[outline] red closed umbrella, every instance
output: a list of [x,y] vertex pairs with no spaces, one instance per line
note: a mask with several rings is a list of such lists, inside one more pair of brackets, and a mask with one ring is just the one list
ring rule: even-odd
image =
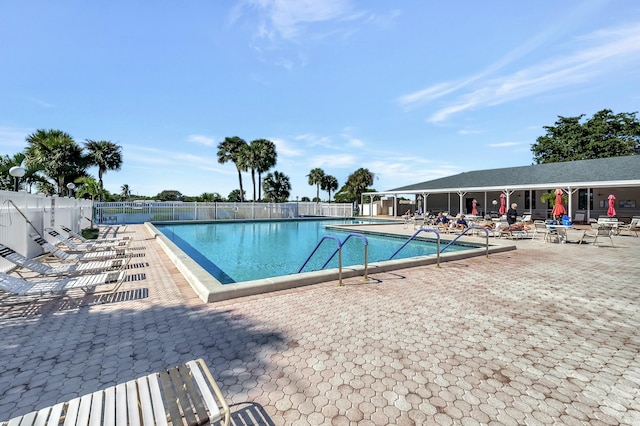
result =
[[552,215],[555,217],[561,217],[567,213],[562,203],[562,198],[563,190],[558,188],[555,191],[556,196],[555,205],[552,211]]
[[472,209],[471,214],[474,215],[478,215],[477,206],[477,201],[478,200],[474,199],[472,201]]
[[614,217],[616,216],[615,205],[615,201],[616,197],[612,194],[608,196],[608,207],[607,216],[610,217]]
[[503,193],[501,193],[500,198],[500,205],[499,212],[502,216],[502,214],[506,214],[507,209],[506,208],[506,195]]

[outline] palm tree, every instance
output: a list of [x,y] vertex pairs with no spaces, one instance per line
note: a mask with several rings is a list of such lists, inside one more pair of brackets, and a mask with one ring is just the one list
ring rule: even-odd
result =
[[[258,139],[251,142],[250,146],[254,152],[255,168],[258,174],[258,201],[261,201],[262,173],[266,172],[277,164],[277,156],[275,144],[273,142],[266,139]],[[255,200],[255,193],[254,198]]]
[[[12,167],[18,166],[22,166],[25,158],[25,155],[22,153],[18,153],[10,157],[6,155],[0,159],[0,189],[10,191],[14,189],[15,184],[15,180],[13,176],[11,176],[9,172]],[[26,174],[27,169],[25,169],[25,176],[22,180],[23,183],[27,175]]]
[[289,177],[278,171],[275,171],[266,175],[264,180],[263,187],[265,196],[265,200],[273,202],[285,202],[289,198],[291,190],[291,185]]
[[[75,180],[75,183],[78,185],[76,191],[76,198],[86,198],[87,194],[93,202],[98,197],[102,198],[102,190],[99,184],[93,177],[85,176],[86,177],[81,177]],[[90,220],[90,226],[92,230],[94,227],[93,214]]]
[[[42,165],[44,174],[52,180],[57,186],[57,194],[62,196],[66,190],[66,183],[72,182],[79,177],[86,176],[87,160],[82,152],[82,148],[75,142],[71,136],[66,133],[59,130],[44,130],[40,129],[26,138],[28,145],[25,152],[27,166]],[[47,186],[44,182],[41,186]]]
[[217,155],[219,164],[223,164],[229,161],[233,162],[237,169],[240,189],[239,190],[240,201],[244,202],[244,192],[241,172],[245,170],[244,165],[244,159],[246,156],[244,149],[247,145],[246,141],[237,136],[232,137],[226,137],[224,141],[217,145],[218,150]]
[[322,180],[325,175],[324,171],[322,169],[318,168],[313,168],[307,176],[308,178],[308,184],[312,186],[316,184],[317,191],[316,202],[320,201],[319,195],[320,185],[322,184]]
[[125,201],[131,196],[131,192],[130,188],[128,184],[123,184],[121,187],[121,195]]
[[331,175],[325,175],[322,179],[321,185],[321,189],[327,191],[328,191],[328,196],[329,204],[331,201],[331,192],[337,190],[338,188],[338,179]]
[[99,186],[101,190],[100,195],[100,201],[103,201],[103,192],[104,188],[103,183],[103,174],[109,170],[120,170],[122,163],[121,147],[116,144],[109,141],[100,141],[86,140],[85,147],[88,152],[88,161],[90,165],[94,165],[98,167],[98,172]]

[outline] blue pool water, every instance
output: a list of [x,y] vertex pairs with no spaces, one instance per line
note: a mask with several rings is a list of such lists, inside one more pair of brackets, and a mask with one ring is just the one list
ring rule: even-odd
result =
[[[331,229],[325,229],[325,225],[332,225],[348,223],[363,223],[350,220],[306,220],[189,224],[166,224],[156,226],[162,233],[218,280],[224,284],[267,278],[297,273],[323,236],[328,235],[334,236],[343,242],[351,231],[344,232]],[[398,238],[365,234],[368,241],[368,263],[386,260],[406,241],[407,237]],[[343,247],[343,266],[364,265],[364,242],[362,238],[350,237]],[[398,259],[436,254],[436,244],[424,241],[412,241],[393,259]],[[320,248],[302,272],[319,270],[338,246],[333,239],[325,239]],[[325,268],[338,268],[337,255]],[[453,245],[447,251],[463,250],[467,248]]]

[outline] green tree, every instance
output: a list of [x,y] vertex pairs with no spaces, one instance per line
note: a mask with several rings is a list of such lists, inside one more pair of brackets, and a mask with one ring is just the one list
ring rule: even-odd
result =
[[289,177],[282,173],[275,170],[273,173],[269,173],[264,177],[263,188],[265,196],[265,200],[271,202],[286,202],[290,195],[291,189],[291,185]]
[[204,192],[206,193],[202,193],[198,198],[197,196],[197,201],[202,202],[220,202],[224,201],[223,197],[218,193],[216,192],[210,193]]
[[[122,158],[121,147],[116,144],[109,141],[103,141],[85,140],[85,148],[88,152],[87,156],[88,164],[98,167],[98,175],[99,185],[102,191],[104,189],[103,180],[103,174],[110,170],[120,170],[122,165]],[[101,191],[101,202],[103,198]]]
[[361,168],[349,175],[347,181],[334,197],[336,202],[350,202],[359,201],[361,194],[372,189],[368,188],[373,184],[374,174],[367,169]]
[[[83,154],[82,149],[73,139],[70,135],[59,130],[44,130],[40,129],[26,138],[28,145],[25,152],[26,156],[26,162],[28,166],[38,165],[42,165],[44,174],[56,184],[57,188],[57,194],[60,196],[64,195],[67,190],[65,185],[73,181],[79,177],[86,176],[87,160]],[[47,187],[44,183],[38,186]]]
[[131,192],[130,188],[128,184],[123,184],[121,187],[121,195],[123,199],[123,200],[128,201],[129,197],[131,196]]
[[327,191],[328,193],[328,198],[329,204],[331,201],[331,192],[337,190],[338,188],[338,179],[331,175],[326,175],[322,177],[321,185],[321,189]]
[[536,164],[633,155],[640,153],[640,122],[636,117],[637,112],[614,114],[610,109],[605,109],[598,112],[591,118],[581,123],[585,114],[575,117],[565,117],[559,116],[554,126],[543,126],[547,134],[538,138],[531,148]]
[[182,201],[184,197],[182,193],[180,191],[174,190],[163,190],[163,191],[156,195],[156,200],[157,199],[161,201]]
[[242,196],[240,190],[236,189],[232,191],[231,191],[228,196],[227,198],[228,202],[243,202],[243,201],[245,197],[244,191],[242,191]]
[[320,168],[313,168],[307,176],[308,178],[308,184],[311,186],[315,185],[317,190],[316,201],[319,201],[319,195],[320,187],[322,183],[322,180],[325,175],[324,171]]
[[[11,176],[9,172],[12,167],[18,166],[22,166],[26,156],[22,153],[18,153],[10,157],[6,155],[0,159],[0,190],[6,190],[11,191],[14,189],[14,185],[15,181],[13,176]],[[19,182],[19,186],[22,186],[24,181],[24,176]]]
[[[261,201],[262,174],[266,172],[277,164],[277,157],[276,146],[272,141],[265,139],[258,139],[251,142],[250,145],[253,152],[253,157],[252,175],[254,168],[258,175],[258,201]],[[255,198],[255,182],[254,184],[254,200]]]
[[76,198],[89,198],[94,201],[101,196],[103,191],[98,182],[94,178],[89,176],[76,178],[75,183],[77,186],[76,191],[75,189]]
[[242,176],[241,172],[245,170],[246,158],[246,152],[247,142],[237,136],[232,137],[226,137],[224,141],[217,145],[218,150],[217,155],[219,164],[223,164],[230,161],[233,162],[237,169],[239,182],[239,191],[238,193],[241,198],[240,201],[244,202],[244,191],[242,181]]

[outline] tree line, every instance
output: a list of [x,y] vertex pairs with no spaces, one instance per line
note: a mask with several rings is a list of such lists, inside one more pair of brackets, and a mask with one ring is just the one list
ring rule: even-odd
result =
[[[8,170],[15,166],[23,167],[25,174],[19,181],[19,189],[51,195],[65,196],[74,193],[75,197],[106,201],[118,201],[134,199],[149,199],[165,201],[200,201],[205,202],[246,201],[247,197],[243,186],[242,173],[249,171],[253,188],[253,201],[284,202],[290,198],[292,189],[289,177],[278,171],[269,172],[277,163],[276,144],[266,139],[257,139],[248,143],[238,136],[228,137],[217,146],[217,161],[222,164],[230,162],[234,164],[238,173],[239,188],[232,191],[226,199],[217,192],[206,192],[196,197],[186,196],[175,190],[164,190],[153,196],[133,195],[128,184],[122,185],[120,194],[113,194],[104,189],[103,177],[106,171],[119,171],[123,165],[122,147],[107,140],[85,140],[81,147],[68,133],[58,130],[48,130],[40,129],[26,137],[27,146],[24,150],[11,156],[7,155],[0,158],[0,190],[13,190],[14,181]],[[350,175],[345,184],[335,196],[337,202],[354,202],[373,182],[374,174],[362,168]],[[328,200],[331,201],[331,194],[338,189],[338,179],[325,173],[322,169],[316,168],[308,173],[309,185],[317,185],[317,195],[313,201],[320,201],[319,189],[328,191]],[[92,165],[98,168],[98,180],[87,172]],[[311,201],[306,196],[301,201]]]

